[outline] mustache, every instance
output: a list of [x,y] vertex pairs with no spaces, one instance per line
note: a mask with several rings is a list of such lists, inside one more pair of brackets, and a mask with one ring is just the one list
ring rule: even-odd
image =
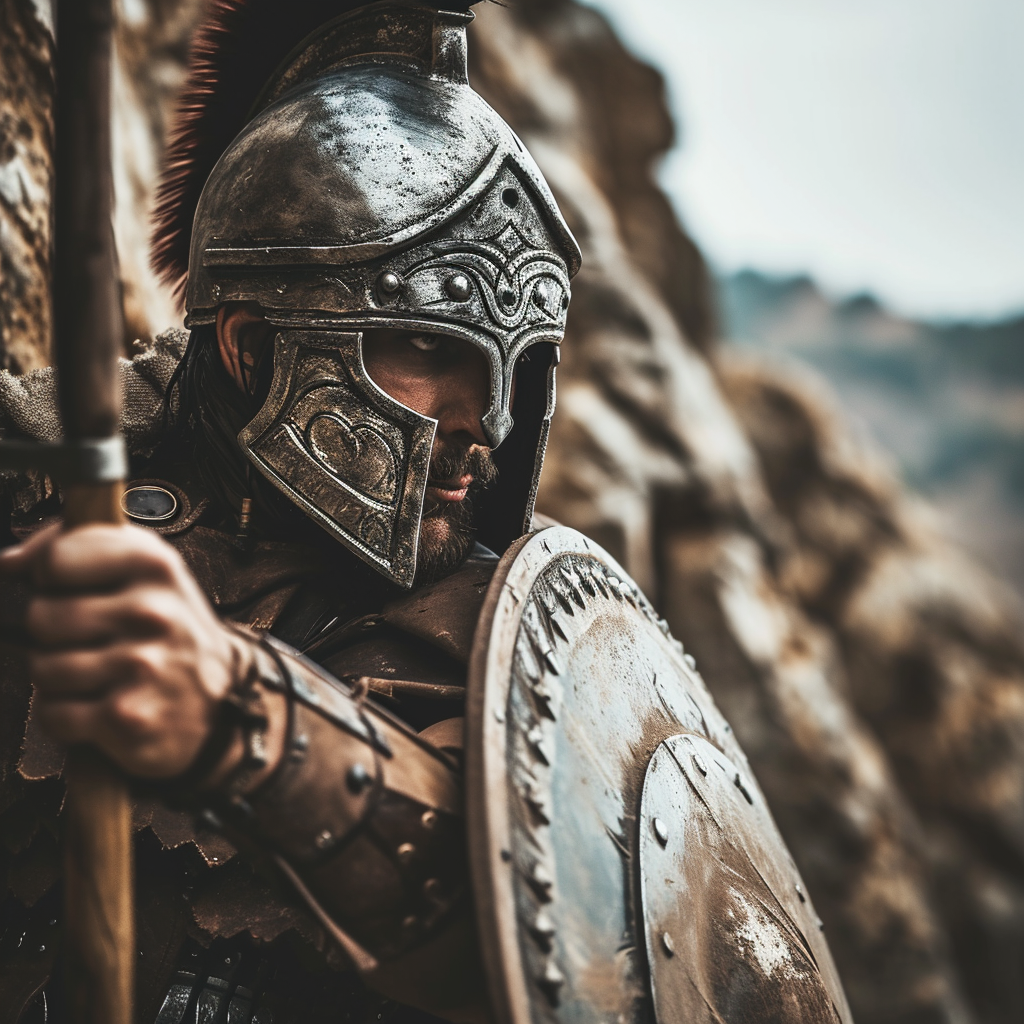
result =
[[473,480],[466,498],[458,503],[427,501],[423,512],[423,522],[425,526],[436,520],[444,520],[447,525],[446,538],[421,544],[418,558],[417,579],[420,583],[431,583],[453,571],[464,562],[472,548],[475,536],[476,497],[498,479],[498,472],[489,449],[478,445],[468,447],[448,446],[435,449],[430,465],[429,482],[437,484],[448,484],[472,474]]
[[490,449],[477,445],[467,448],[443,448],[435,452],[431,460],[429,478],[431,482],[449,482],[467,475],[473,475],[472,491],[480,491],[493,484],[498,479],[498,470],[494,463]]

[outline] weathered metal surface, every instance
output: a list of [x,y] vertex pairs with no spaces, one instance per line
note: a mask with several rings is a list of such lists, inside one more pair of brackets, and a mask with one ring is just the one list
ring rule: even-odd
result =
[[[490,367],[490,403],[480,422],[489,447],[498,448],[513,429],[513,393],[519,428],[503,456],[514,469],[499,465],[499,488],[506,488],[504,519],[517,520],[486,541],[504,546],[529,526],[554,398],[554,349],[564,334],[572,276],[579,268],[581,255],[538,168],[510,127],[470,88],[466,68],[466,26],[473,16],[396,0],[387,0],[342,16],[314,33],[267,84],[254,117],[229,145],[205,186],[195,217],[186,300],[189,325],[210,324],[224,302],[258,302],[272,322],[290,329],[350,332],[380,327],[437,332],[464,339],[480,348]],[[369,493],[361,482],[363,457],[348,458],[344,472],[332,472],[300,433],[275,435],[283,448],[276,460],[253,448],[257,468],[353,551],[397,583],[411,585],[429,460],[418,443],[395,444],[393,435],[407,431],[409,411],[382,405],[377,388],[360,373],[344,398],[344,434],[332,455],[344,456],[358,433],[376,453],[365,461],[369,473],[387,483],[387,494]],[[340,423],[335,383],[310,393],[281,389],[303,385],[301,373],[288,382],[279,369],[271,400],[245,436],[251,439],[292,403],[311,408],[330,391],[320,423]],[[526,350],[537,344],[541,372],[516,374]],[[432,422],[419,416],[416,432],[424,437]]]
[[678,1021],[838,1022],[851,1019],[840,1010],[844,1005],[818,918],[763,799],[747,772],[701,736],[680,735],[663,742],[651,759],[645,778],[638,829],[643,926],[656,1018],[662,1024]]
[[239,436],[240,445],[261,472],[325,529],[397,582],[410,586],[415,574],[418,535],[436,422],[403,406],[380,390],[369,378],[363,366],[360,335],[325,331],[288,331],[277,336],[274,359],[274,380],[265,406]]
[[[484,606],[470,669],[467,727],[468,810],[473,877],[484,956],[500,1024],[681,1021],[851,1020],[840,985],[809,903],[802,917],[795,905],[804,889],[738,745],[687,655],[639,590],[607,553],[577,532],[558,526],[516,544],[499,566]],[[772,925],[736,923],[731,934],[743,944],[706,946],[693,937],[719,933],[691,923],[742,905],[765,915]],[[678,744],[691,742],[707,772],[696,791],[683,773],[668,773],[663,761]],[[782,984],[784,953],[801,983]],[[705,986],[710,998],[693,997],[703,977],[726,980]],[[720,764],[729,765],[734,777],[719,786]],[[736,999],[728,982],[741,978],[747,986]],[[741,817],[736,797],[751,814]],[[806,935],[806,915],[816,926]],[[735,890],[731,907],[721,901]]]

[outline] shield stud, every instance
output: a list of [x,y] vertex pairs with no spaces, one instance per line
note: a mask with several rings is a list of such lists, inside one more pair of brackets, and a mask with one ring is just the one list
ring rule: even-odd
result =
[[490,585],[471,659],[467,719],[467,798],[472,872],[481,942],[496,1020],[503,1024],[751,1024],[755,1021],[848,1022],[852,1019],[829,951],[806,891],[737,742],[689,658],[640,590],[607,552],[577,532],[556,526],[522,539],[505,555]]

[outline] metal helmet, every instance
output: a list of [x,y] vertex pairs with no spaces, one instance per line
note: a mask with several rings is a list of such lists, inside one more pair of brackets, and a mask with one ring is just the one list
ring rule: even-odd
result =
[[481,425],[499,471],[499,484],[482,496],[478,514],[479,539],[499,552],[528,528],[554,404],[554,371],[580,252],[538,168],[514,132],[468,84],[465,29],[474,16],[405,0],[382,0],[331,20],[302,41],[267,83],[247,122],[216,163],[199,200],[192,233],[186,296],[189,327],[215,322],[218,307],[227,302],[257,302],[277,327],[274,374],[267,402],[238,440],[257,469],[333,536],[395,583],[411,587],[436,422],[399,404],[373,383],[362,364],[362,331],[375,328],[427,330],[466,339],[485,353],[490,369],[490,405]]

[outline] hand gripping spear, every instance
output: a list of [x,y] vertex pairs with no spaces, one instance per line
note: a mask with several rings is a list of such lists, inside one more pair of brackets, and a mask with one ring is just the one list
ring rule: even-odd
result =
[[[59,400],[65,440],[57,445],[0,442],[0,464],[10,468],[35,468],[56,477],[62,484],[65,527],[120,521],[121,482],[127,470],[124,443],[118,431],[120,401],[117,356],[124,335],[112,223],[113,199],[110,92],[113,0],[57,0],[55,214],[53,303]],[[131,845],[131,811],[126,784],[94,749],[82,747],[70,750],[65,769],[67,793],[64,811],[65,885],[65,949],[68,1000],[74,1024],[131,1024],[134,958]]]

